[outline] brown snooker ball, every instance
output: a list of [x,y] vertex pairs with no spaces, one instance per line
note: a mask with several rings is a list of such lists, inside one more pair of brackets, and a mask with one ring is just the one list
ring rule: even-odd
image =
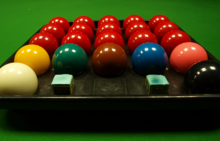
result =
[[116,44],[112,43],[107,43],[100,45],[94,52],[92,58],[92,64],[94,69],[97,74],[104,76],[116,76],[124,72],[127,66],[127,57],[126,53],[123,48]]

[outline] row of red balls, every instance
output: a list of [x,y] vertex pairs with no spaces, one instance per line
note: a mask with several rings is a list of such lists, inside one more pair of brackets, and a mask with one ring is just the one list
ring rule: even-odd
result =
[[[179,27],[174,23],[169,20],[169,18],[163,15],[157,15],[153,17],[152,17],[148,23],[147,25],[144,20],[135,21],[129,24],[126,29],[125,32],[126,39],[128,40],[128,49],[131,55],[135,49],[140,45],[147,42],[151,42],[156,43],[161,45],[166,52],[169,57],[174,48],[178,45],[185,42],[191,42],[191,39],[189,35],[183,31],[179,29]],[[133,19],[141,19],[141,17],[134,17],[132,14]]]
[[[156,29],[161,25],[162,25],[161,29],[165,35],[161,39],[160,44],[164,49],[169,56],[173,49],[182,43],[191,41],[190,37],[184,32],[180,30],[172,30],[169,25],[169,23],[167,24],[165,29],[164,23],[170,22],[168,18],[163,15],[157,15],[150,19],[148,25],[145,22],[140,16],[136,15],[131,15],[124,20],[123,25],[123,29],[128,33],[132,33],[128,40],[128,49],[131,54],[138,46],[142,44],[147,42],[151,42],[158,43],[158,39],[156,38],[156,34],[152,33],[152,29],[156,33]],[[72,26],[68,28],[63,27],[58,25],[60,22],[59,21],[63,21],[61,23],[64,23],[64,20],[60,20],[56,17],[51,20],[49,25],[50,26],[46,25],[41,29],[41,33],[37,34],[47,34],[48,37],[39,36],[40,37],[33,37],[30,41],[31,44],[36,44],[44,48],[48,52],[47,48],[52,50],[50,56],[52,56],[54,52],[58,47],[58,42],[56,48],[49,47],[49,44],[46,49],[42,44],[37,44],[36,42],[43,38],[48,41],[50,36],[54,36],[54,40],[56,40],[56,36],[52,33],[58,31],[58,27],[64,30],[61,30],[67,32],[70,31],[66,35],[64,34],[60,41],[61,45],[65,44],[70,43],[76,44],[82,48],[83,48],[86,53],[89,54],[91,50],[91,39],[83,32],[78,32],[76,24],[83,22],[91,27],[87,28],[90,29],[94,32],[93,26],[95,29],[94,21],[90,18],[86,16],[81,16],[74,21]],[[124,48],[124,41],[120,34],[114,31],[110,30],[111,31],[103,31],[99,33],[94,43],[95,49],[101,45],[105,43],[109,42],[117,44],[123,48]],[[188,59],[190,55],[196,56],[193,52],[191,55],[189,49],[185,49],[187,46],[184,46],[184,49],[178,50],[175,54],[179,54],[179,56],[183,56],[183,53]],[[105,16],[98,22],[99,27],[108,23],[114,23],[118,25],[119,21],[117,22],[112,22],[115,20],[105,20],[107,19],[112,19]],[[138,30],[133,30],[134,33],[128,32],[130,27],[136,28],[137,23],[141,23],[142,27],[149,27],[151,31],[139,29]],[[165,42],[167,46],[161,44],[166,36]],[[195,47],[191,47],[194,51],[198,52]],[[192,58],[187,62],[191,62],[195,63]],[[58,21],[58,23],[56,25],[54,21]],[[171,62],[172,69],[174,67]],[[180,72],[176,68],[175,71]],[[168,19],[167,21],[163,21],[166,19]],[[103,40],[107,38],[109,40]],[[172,59],[172,53],[170,57]],[[188,52],[184,53],[185,50]],[[67,20],[65,21],[69,24]],[[118,37],[116,40],[116,35]],[[45,26],[48,26],[47,29]],[[207,58],[207,55],[204,56]],[[92,21],[88,23],[88,21]],[[75,27],[75,29],[71,27]],[[129,42],[131,42],[131,46]],[[62,17],[57,17],[60,18]],[[86,26],[81,26],[84,27]],[[181,57],[184,58],[186,57]]]
[[[172,51],[178,44],[191,41],[190,37],[184,32],[179,30],[178,26],[174,23],[170,22],[166,16],[162,15],[157,15],[151,18],[147,26],[143,17],[136,15],[130,15],[124,20],[123,24],[123,28],[125,32],[125,36],[128,41],[128,49],[131,55],[135,49],[141,44],[147,42],[152,42],[156,43],[161,42],[160,45],[164,48],[168,55],[170,55]],[[49,24],[45,25],[40,31],[41,32],[32,37],[29,43],[32,44],[36,44],[46,49],[49,55],[52,56],[56,49],[61,45],[68,43],[73,43],[78,45],[83,48],[86,53],[89,54],[91,49],[91,42],[93,38],[93,32],[95,28],[94,21],[90,17],[86,16],[80,16],[74,20],[73,24],[70,28],[69,22],[65,19],[61,17],[56,17],[50,20]],[[115,17],[111,15],[108,15],[101,18],[98,23],[98,27],[96,33],[97,37],[94,44],[95,49],[102,44],[107,42],[111,42],[115,43],[124,48],[124,41],[122,37],[122,33],[119,20]],[[165,36],[165,34],[172,30],[176,30],[169,34]],[[46,38],[51,40],[46,42],[41,41]],[[47,33],[52,34],[55,38],[51,37]],[[176,36],[174,41],[169,40]],[[161,41],[161,40],[164,35],[164,39]],[[56,43],[55,39],[58,41]]]
[[[52,56],[57,48],[61,45],[68,43],[73,43],[78,45],[83,48],[86,53],[89,54],[91,49],[91,42],[93,38],[93,32],[95,28],[95,26],[94,21],[90,18],[86,16],[80,16],[74,20],[73,25],[72,24],[71,28],[69,23],[65,18],[61,17],[56,17],[50,20],[48,24],[47,24],[41,28],[40,32],[33,36],[29,42],[29,44],[34,44],[38,45],[42,47],[47,51],[50,56]],[[100,20],[98,24],[99,26],[103,23],[108,22],[104,20]],[[103,30],[98,30],[97,34],[102,32],[106,30],[107,29]],[[119,25],[120,25],[119,21],[117,20]],[[117,25],[119,29],[121,28]],[[100,29],[102,29],[101,26]],[[115,16],[110,16],[113,17]]]
[[[139,46],[144,43],[151,42],[159,44],[166,52],[169,57],[170,55],[170,63],[172,68],[176,71],[182,74],[185,74],[188,69],[193,65],[201,61],[206,60],[208,59],[207,54],[204,48],[198,44],[196,43],[191,42],[191,39],[189,35],[183,31],[179,29],[179,27],[174,23],[169,20],[166,16],[162,15],[157,15],[153,17],[152,17],[148,23],[148,25],[142,20],[142,22],[139,21],[130,23],[125,30],[125,37],[127,33],[128,44],[128,49],[131,54],[132,54],[135,49]],[[137,16],[137,20],[142,18],[138,17]],[[128,32],[131,32],[130,36],[129,36]],[[133,17],[133,19],[136,19],[136,18]]]

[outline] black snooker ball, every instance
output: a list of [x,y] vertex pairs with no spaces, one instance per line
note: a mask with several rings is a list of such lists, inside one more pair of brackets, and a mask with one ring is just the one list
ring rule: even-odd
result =
[[208,60],[204,61],[202,61],[192,66],[187,72],[184,76],[184,86],[186,91],[191,94],[208,94],[219,93],[220,95],[220,63],[216,61]]

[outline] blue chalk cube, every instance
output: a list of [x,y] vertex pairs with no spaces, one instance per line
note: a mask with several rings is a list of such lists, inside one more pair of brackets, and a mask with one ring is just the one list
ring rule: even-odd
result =
[[161,75],[147,75],[146,78],[146,83],[145,83],[147,87],[147,90],[148,94],[168,94],[169,84],[169,83],[166,78],[165,76]]
[[73,75],[67,74],[60,74],[58,75],[59,74],[55,75],[51,84],[52,90],[54,94],[59,95],[71,95],[73,94],[74,84],[74,80]]

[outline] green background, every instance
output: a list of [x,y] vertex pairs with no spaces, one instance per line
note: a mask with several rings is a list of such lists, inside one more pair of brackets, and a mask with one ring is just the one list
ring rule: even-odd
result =
[[[0,141],[24,141],[51,140],[55,141],[66,140],[78,140],[82,141],[87,140],[128,140],[132,141],[145,140],[163,141],[184,140],[198,140],[203,141],[207,140],[220,141],[220,128],[218,111],[209,110],[191,111],[176,110],[172,111],[110,111],[112,112],[101,111],[17,111],[2,109],[0,111]],[[220,56],[219,40],[220,34],[220,1],[216,0],[183,0],[179,1],[175,0],[97,0],[90,1],[86,0],[19,0],[0,0],[0,15],[1,19],[0,28],[0,48],[1,52],[0,59],[0,65],[10,56],[38,30],[44,25],[48,23],[50,19],[57,16],[65,17],[68,21],[72,21],[80,15],[86,15],[90,17],[94,20],[98,20],[105,15],[113,15],[122,20],[132,14],[137,14],[141,16],[145,19],[149,19],[158,14],[166,15],[170,20],[178,25],[219,60]]]

